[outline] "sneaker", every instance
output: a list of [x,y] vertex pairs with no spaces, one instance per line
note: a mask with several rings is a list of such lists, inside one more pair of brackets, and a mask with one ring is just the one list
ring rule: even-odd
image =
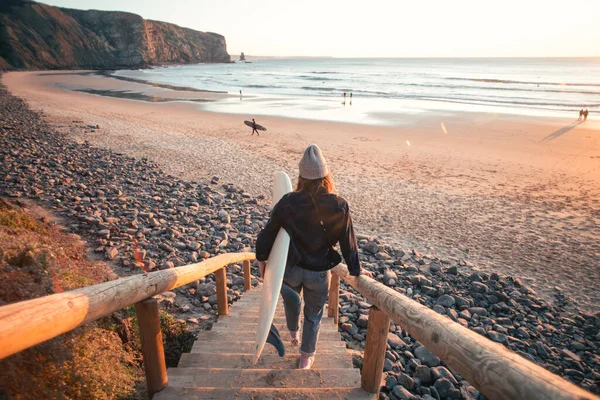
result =
[[311,369],[312,365],[314,362],[315,357],[314,356],[306,357],[308,356],[301,355],[299,360],[298,367],[300,369]]

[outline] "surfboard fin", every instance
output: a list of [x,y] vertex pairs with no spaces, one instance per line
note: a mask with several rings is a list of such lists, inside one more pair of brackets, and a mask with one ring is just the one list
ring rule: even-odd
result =
[[277,351],[279,356],[282,357],[285,355],[285,349],[284,344],[276,327],[272,324],[271,325],[271,326],[269,334],[267,338],[266,342],[274,346]]

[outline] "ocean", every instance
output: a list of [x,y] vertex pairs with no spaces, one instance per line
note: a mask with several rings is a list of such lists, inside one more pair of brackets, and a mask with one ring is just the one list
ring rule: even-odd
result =
[[576,117],[580,108],[587,108],[595,120],[600,112],[600,58],[523,58],[401,59],[342,59],[332,58],[288,59],[267,58],[253,59],[252,63],[206,64],[162,67],[140,70],[123,70],[114,72],[115,76],[168,85],[188,87],[203,90],[231,93],[237,96],[198,106],[210,111],[254,115],[265,115],[389,125],[402,124],[402,115],[432,112],[477,112],[539,116]]

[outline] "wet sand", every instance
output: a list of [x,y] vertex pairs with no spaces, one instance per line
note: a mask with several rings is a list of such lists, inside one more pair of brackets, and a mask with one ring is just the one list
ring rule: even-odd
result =
[[[485,113],[389,115],[403,124],[398,126],[383,127],[271,117],[262,117],[256,121],[270,129],[259,137],[253,136],[242,121],[253,117],[201,111],[201,101],[219,101],[225,94],[171,90],[87,74],[26,72],[5,74],[1,81],[12,93],[27,100],[32,108],[42,110],[58,128],[76,139],[139,157],[147,157],[160,163],[167,172],[185,179],[200,181],[214,176],[243,187],[251,193],[270,195],[272,172],[283,169],[295,177],[299,158],[307,145],[317,143],[324,151],[341,195],[349,201],[358,233],[377,236],[390,243],[438,256],[461,259],[482,269],[520,276],[539,292],[551,296],[556,285],[585,309],[600,310],[600,122],[592,119],[582,123],[562,118],[536,118]],[[68,91],[64,88],[132,92],[143,101]],[[164,99],[191,99],[195,102],[163,102]],[[87,126],[97,124],[101,127],[93,132]]]

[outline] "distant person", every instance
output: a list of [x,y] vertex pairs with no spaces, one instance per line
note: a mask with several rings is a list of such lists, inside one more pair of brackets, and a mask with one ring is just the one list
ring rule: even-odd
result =
[[258,137],[259,135],[259,131],[257,129],[257,125],[254,118],[252,120],[252,126],[253,130],[251,135],[255,135],[254,134],[255,131]]
[[351,92],[350,94],[350,105],[352,105],[352,96],[353,96]]
[[583,119],[584,111],[582,108],[579,112],[579,114],[578,121],[582,121]]
[[589,113],[587,109],[583,112],[584,120],[585,121],[586,121]]
[[240,98],[242,98],[242,90],[240,90]]
[[343,94],[344,102],[346,100],[346,96],[347,94],[345,91]]

